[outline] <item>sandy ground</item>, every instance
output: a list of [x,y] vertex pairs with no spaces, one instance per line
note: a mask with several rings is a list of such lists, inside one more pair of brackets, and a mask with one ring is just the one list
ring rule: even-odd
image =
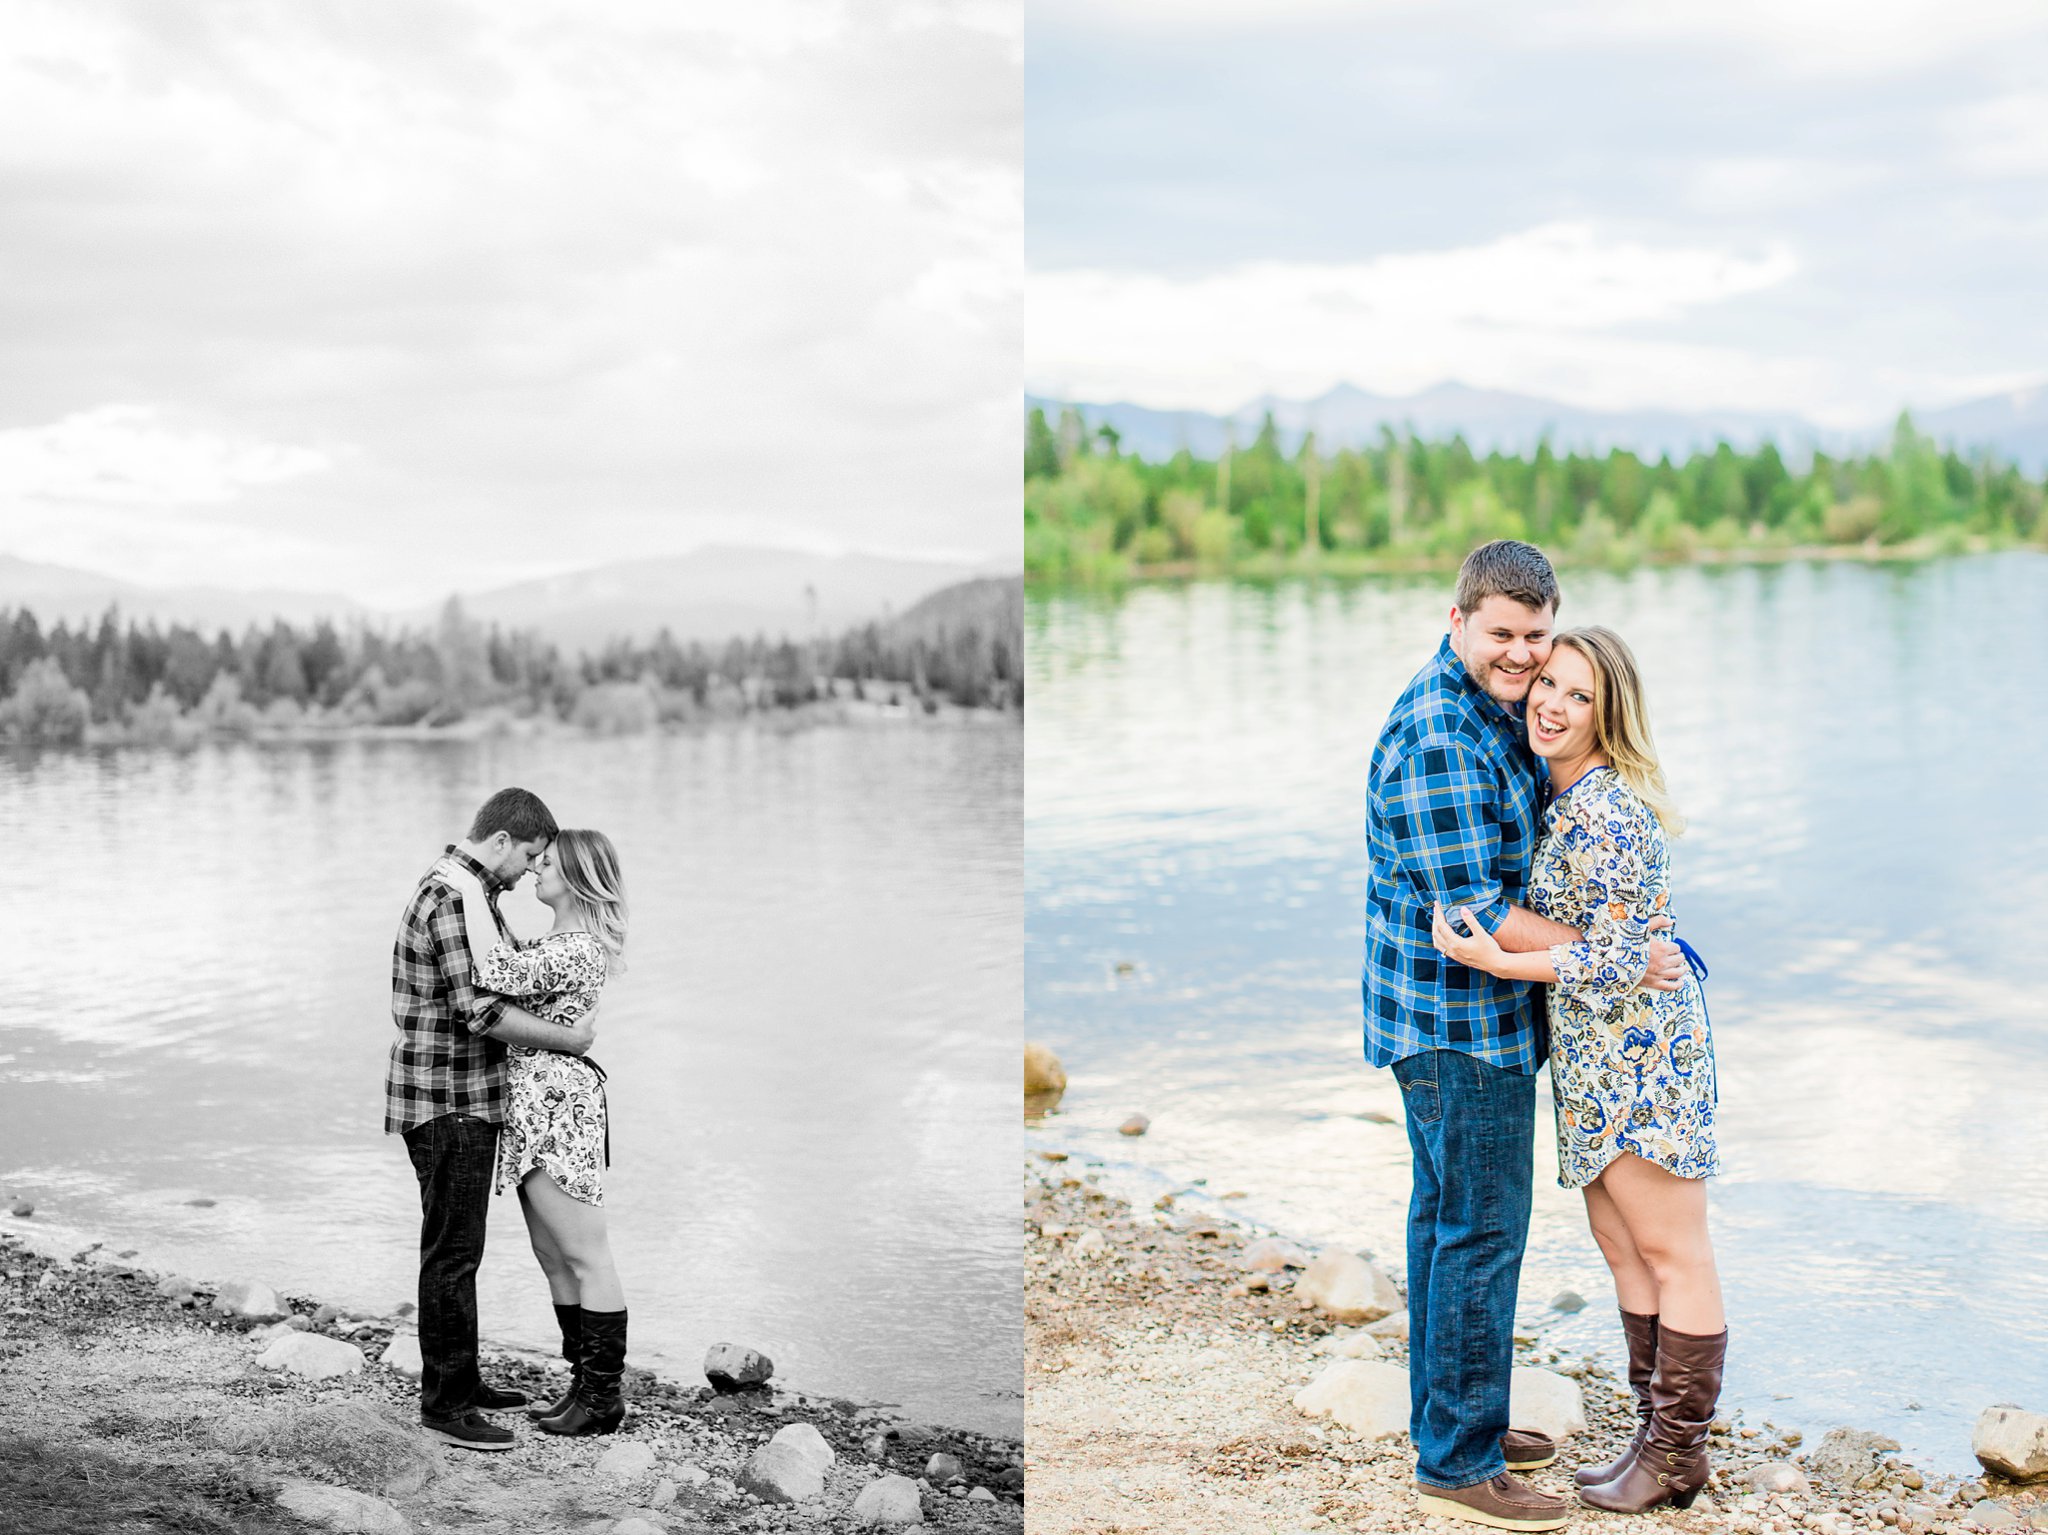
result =
[[[357,1374],[316,1382],[258,1367],[249,1323],[180,1307],[156,1293],[156,1276],[91,1252],[81,1263],[0,1233],[0,1532],[297,1530],[308,1527],[278,1506],[278,1492],[295,1480],[355,1488],[393,1506],[411,1531],[495,1535],[542,1531],[600,1532],[636,1514],[658,1530],[834,1530],[853,1527],[849,1508],[862,1487],[885,1472],[920,1477],[935,1452],[957,1456],[965,1475],[958,1492],[931,1486],[922,1495],[926,1524],[965,1535],[997,1535],[1022,1528],[1021,1446],[1011,1441],[894,1421],[886,1410],[767,1389],[727,1396],[630,1372],[628,1425],[618,1434],[571,1440],[539,1433],[518,1409],[497,1417],[519,1435],[514,1451],[486,1455],[432,1444],[417,1433],[417,1384],[375,1362]],[[748,1459],[776,1430],[793,1421],[815,1425],[838,1454],[822,1497],[794,1505],[765,1503],[735,1486]],[[487,1377],[552,1399],[565,1377],[560,1363],[486,1348]],[[654,1464],[627,1480],[599,1469],[599,1457],[623,1444],[646,1445]],[[391,1329],[376,1321],[354,1339],[374,1361]],[[287,1296],[294,1310],[309,1317],[318,1303]],[[996,1501],[968,1501],[965,1492],[986,1487]]]
[[[1251,1532],[1408,1531],[1469,1535],[1480,1526],[1420,1515],[1414,1504],[1412,1451],[1406,1438],[1373,1442],[1294,1409],[1291,1397],[1331,1361],[1314,1350],[1339,1329],[1285,1291],[1245,1294],[1239,1255],[1248,1233],[1168,1211],[1137,1212],[1095,1187],[1093,1176],[1055,1152],[1026,1159],[1026,1466],[1032,1535],[1241,1535]],[[1891,1458],[1868,1487],[1836,1487],[1817,1473],[1806,1497],[1763,1497],[1748,1490],[1753,1468],[1803,1455],[1797,1436],[1724,1418],[1712,1439],[1716,1478],[1690,1511],[1623,1517],[1581,1507],[1568,1527],[1576,1535],[1635,1535],[1645,1531],[1780,1535],[1792,1532],[1923,1531],[2026,1523],[2048,1530],[2043,1495],[2004,1486],[1941,1482]],[[1579,1378],[1590,1430],[1564,1443],[1557,1463],[1529,1476],[1543,1491],[1569,1496],[1572,1470],[1617,1456],[1634,1426],[1627,1388],[1592,1360],[1562,1359],[1531,1339],[1518,1341],[1517,1360]],[[1384,1337],[1382,1358],[1407,1365],[1405,1340]]]

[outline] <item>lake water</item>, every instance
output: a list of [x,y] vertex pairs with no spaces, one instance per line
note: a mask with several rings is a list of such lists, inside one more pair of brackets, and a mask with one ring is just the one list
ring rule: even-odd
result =
[[[1731,1319],[1728,1399],[1750,1415],[1817,1435],[1841,1423],[1888,1432],[1935,1469],[1970,1470],[1969,1430],[1986,1404],[2048,1405],[2048,990],[2040,973],[2048,898],[2048,822],[2039,805],[2048,753],[2048,557],[2013,552],[1913,566],[1845,564],[1567,574],[1562,622],[1611,624],[1630,641],[1646,674],[1660,754],[1692,829],[1674,845],[1674,907],[1706,962],[1721,1076],[1722,1177],[1713,1184],[1712,1221]],[[1090,1154],[1129,1192],[1194,1189],[1228,1213],[1317,1244],[1368,1246],[1397,1273],[1410,1172],[1396,1084],[1361,1059],[1365,764],[1390,705],[1445,630],[1447,580],[1190,586],[1035,599],[1028,612],[1026,1032],[1061,1053],[1072,1081],[1060,1112],[1028,1139]],[[1612,1292],[1575,1195],[1555,1187],[1547,1083],[1540,1088],[1537,1196],[1519,1316],[1560,1348],[1620,1358]],[[1567,1286],[1591,1302],[1576,1318],[1548,1309]],[[1142,1141],[1114,1133],[1132,1110],[1153,1118]]]
[[[909,1417],[1010,1434],[1021,1432],[1021,1245],[1014,1212],[1014,1075],[1020,1024],[1021,731],[1009,721],[707,734],[613,741],[368,742],[0,756],[0,829],[12,874],[0,887],[9,976],[0,1010],[0,1184],[36,1198],[35,1225],[87,1232],[201,1278],[251,1277],[349,1305],[387,1308],[414,1294],[419,1203],[401,1140],[381,1134],[392,934],[417,878],[493,789],[516,782],[542,794],[563,824],[601,828],[619,846],[633,908],[627,970],[607,987],[594,1054],[610,1073],[614,1160],[606,1195],[637,1361],[693,1382],[706,1347],[724,1339],[763,1349],[794,1388],[901,1404]],[[480,1295],[485,1334],[553,1349],[555,1326],[514,1198],[495,1199]],[[502,903],[514,927],[530,937],[548,927],[528,881]]]

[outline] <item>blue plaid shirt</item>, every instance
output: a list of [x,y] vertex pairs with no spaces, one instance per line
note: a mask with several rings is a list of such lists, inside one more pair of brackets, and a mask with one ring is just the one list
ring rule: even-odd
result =
[[1362,991],[1367,1060],[1382,1067],[1430,1049],[1457,1049],[1499,1067],[1533,1074],[1548,1053],[1542,991],[1535,983],[1497,978],[1442,957],[1431,943],[1432,907],[1439,900],[1448,912],[1465,905],[1489,932],[1497,931],[1511,907],[1523,899],[1538,830],[1538,781],[1519,710],[1505,707],[1473,682],[1445,636],[1435,657],[1410,681],[1380,734],[1369,765],[1367,842],[1370,862]]

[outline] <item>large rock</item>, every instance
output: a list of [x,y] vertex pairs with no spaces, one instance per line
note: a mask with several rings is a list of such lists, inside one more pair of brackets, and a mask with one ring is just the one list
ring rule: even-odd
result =
[[1370,1325],[1367,1330],[1373,1337],[1405,1342],[1409,1337],[1409,1315],[1405,1306],[1391,1315]]
[[293,1331],[279,1337],[257,1356],[256,1363],[264,1368],[279,1369],[310,1379],[326,1379],[360,1372],[366,1363],[363,1351],[354,1344],[315,1333]]
[[1310,1255],[1295,1244],[1276,1237],[1267,1237],[1250,1242],[1240,1255],[1239,1261],[1242,1267],[1256,1272],[1279,1273],[1288,1268],[1305,1268],[1310,1262]]
[[836,1453],[817,1428],[808,1423],[797,1422],[785,1425],[770,1438],[770,1444],[786,1444],[810,1461],[821,1474],[830,1469],[836,1460]]
[[396,1331],[392,1336],[380,1357],[380,1362],[408,1378],[419,1379],[423,1373],[423,1356],[418,1334],[408,1331]]
[[714,1389],[725,1392],[761,1385],[771,1378],[774,1368],[772,1360],[755,1350],[728,1343],[716,1343],[708,1350],[703,1365],[703,1372]]
[[1553,1371],[1529,1367],[1514,1367],[1510,1379],[1510,1427],[1538,1431],[1558,1440],[1584,1432],[1587,1426],[1581,1389],[1577,1381]]
[[880,1478],[863,1489],[852,1505],[852,1517],[857,1525],[895,1527],[922,1523],[924,1518],[919,1487],[912,1479],[898,1474]]
[[1356,1254],[1333,1250],[1320,1253],[1308,1266],[1296,1286],[1295,1293],[1341,1323],[1370,1323],[1386,1317],[1402,1307],[1402,1299],[1390,1280],[1373,1265]]
[[1989,1471],[2018,1483],[2048,1479],[2048,1417],[2006,1405],[1988,1407],[1980,1416],[1973,1433],[1972,1450],[1978,1460]]
[[1818,1474],[1845,1488],[1853,1488],[1864,1478],[1877,1471],[1883,1457],[1900,1449],[1899,1442],[1883,1435],[1839,1426],[1828,1432],[1819,1445],[1805,1456],[1805,1468],[1809,1476]]
[[1041,1044],[1026,1042],[1024,1054],[1024,1090],[1027,1098],[1062,1094],[1068,1083],[1061,1061],[1052,1050]]
[[212,1305],[214,1310],[225,1315],[264,1320],[280,1318],[287,1309],[275,1290],[261,1282],[247,1281],[231,1281],[219,1287]]
[[181,1274],[168,1274],[159,1279],[155,1287],[155,1294],[169,1299],[178,1300],[190,1297],[195,1287],[195,1281]]
[[743,1490],[771,1503],[792,1503],[821,1495],[824,1488],[824,1469],[794,1444],[772,1440],[754,1453],[737,1479]]
[[644,1441],[628,1440],[614,1445],[598,1457],[593,1469],[599,1477],[622,1484],[634,1482],[652,1473],[657,1463],[657,1456],[653,1447]]
[[277,1495],[278,1504],[300,1518],[347,1535],[406,1535],[411,1527],[402,1513],[390,1502],[352,1489],[299,1479],[285,1479]]
[[1340,1360],[1325,1367],[1317,1377],[1293,1397],[1295,1408],[1310,1416],[1327,1416],[1358,1434],[1374,1439],[1404,1436],[1408,1430],[1411,1403],[1408,1371],[1397,1365],[1380,1361]]
[[1313,1349],[1314,1353],[1341,1359],[1368,1360],[1379,1359],[1384,1355],[1380,1341],[1369,1333],[1361,1330],[1332,1335],[1321,1340]]
[[1761,1464],[1751,1469],[1747,1477],[1747,1483],[1751,1491],[1762,1494],[1780,1494],[1802,1496],[1811,1491],[1811,1483],[1799,1466],[1789,1462],[1779,1461]]

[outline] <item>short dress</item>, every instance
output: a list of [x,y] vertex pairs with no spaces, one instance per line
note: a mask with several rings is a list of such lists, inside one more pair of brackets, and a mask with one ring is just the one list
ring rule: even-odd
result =
[[[1637,989],[1648,962],[1649,921],[1668,912],[1668,853],[1665,835],[1655,816],[1617,771],[1597,767],[1550,802],[1544,836],[1533,858],[1528,903],[1538,914],[1584,932],[1585,940],[1549,949],[1559,979],[1547,988],[1560,1186],[1580,1189],[1594,1180],[1620,1153],[1632,1153],[1686,1179],[1706,1178],[1720,1171],[1715,1135],[1716,1075],[1706,1004],[1696,968],[1677,992]],[[1677,942],[1675,926],[1657,935]]]
[[[572,1198],[601,1207],[607,1124],[602,1072],[590,1061],[565,1053],[511,1046],[507,1048],[505,1117],[499,1140],[496,1191],[516,1187],[529,1171],[539,1169]],[[500,943],[474,965],[479,987],[518,1000],[530,1013],[569,1027],[594,1006],[608,973],[608,955],[600,940],[587,932],[573,931],[547,935],[522,949]]]

